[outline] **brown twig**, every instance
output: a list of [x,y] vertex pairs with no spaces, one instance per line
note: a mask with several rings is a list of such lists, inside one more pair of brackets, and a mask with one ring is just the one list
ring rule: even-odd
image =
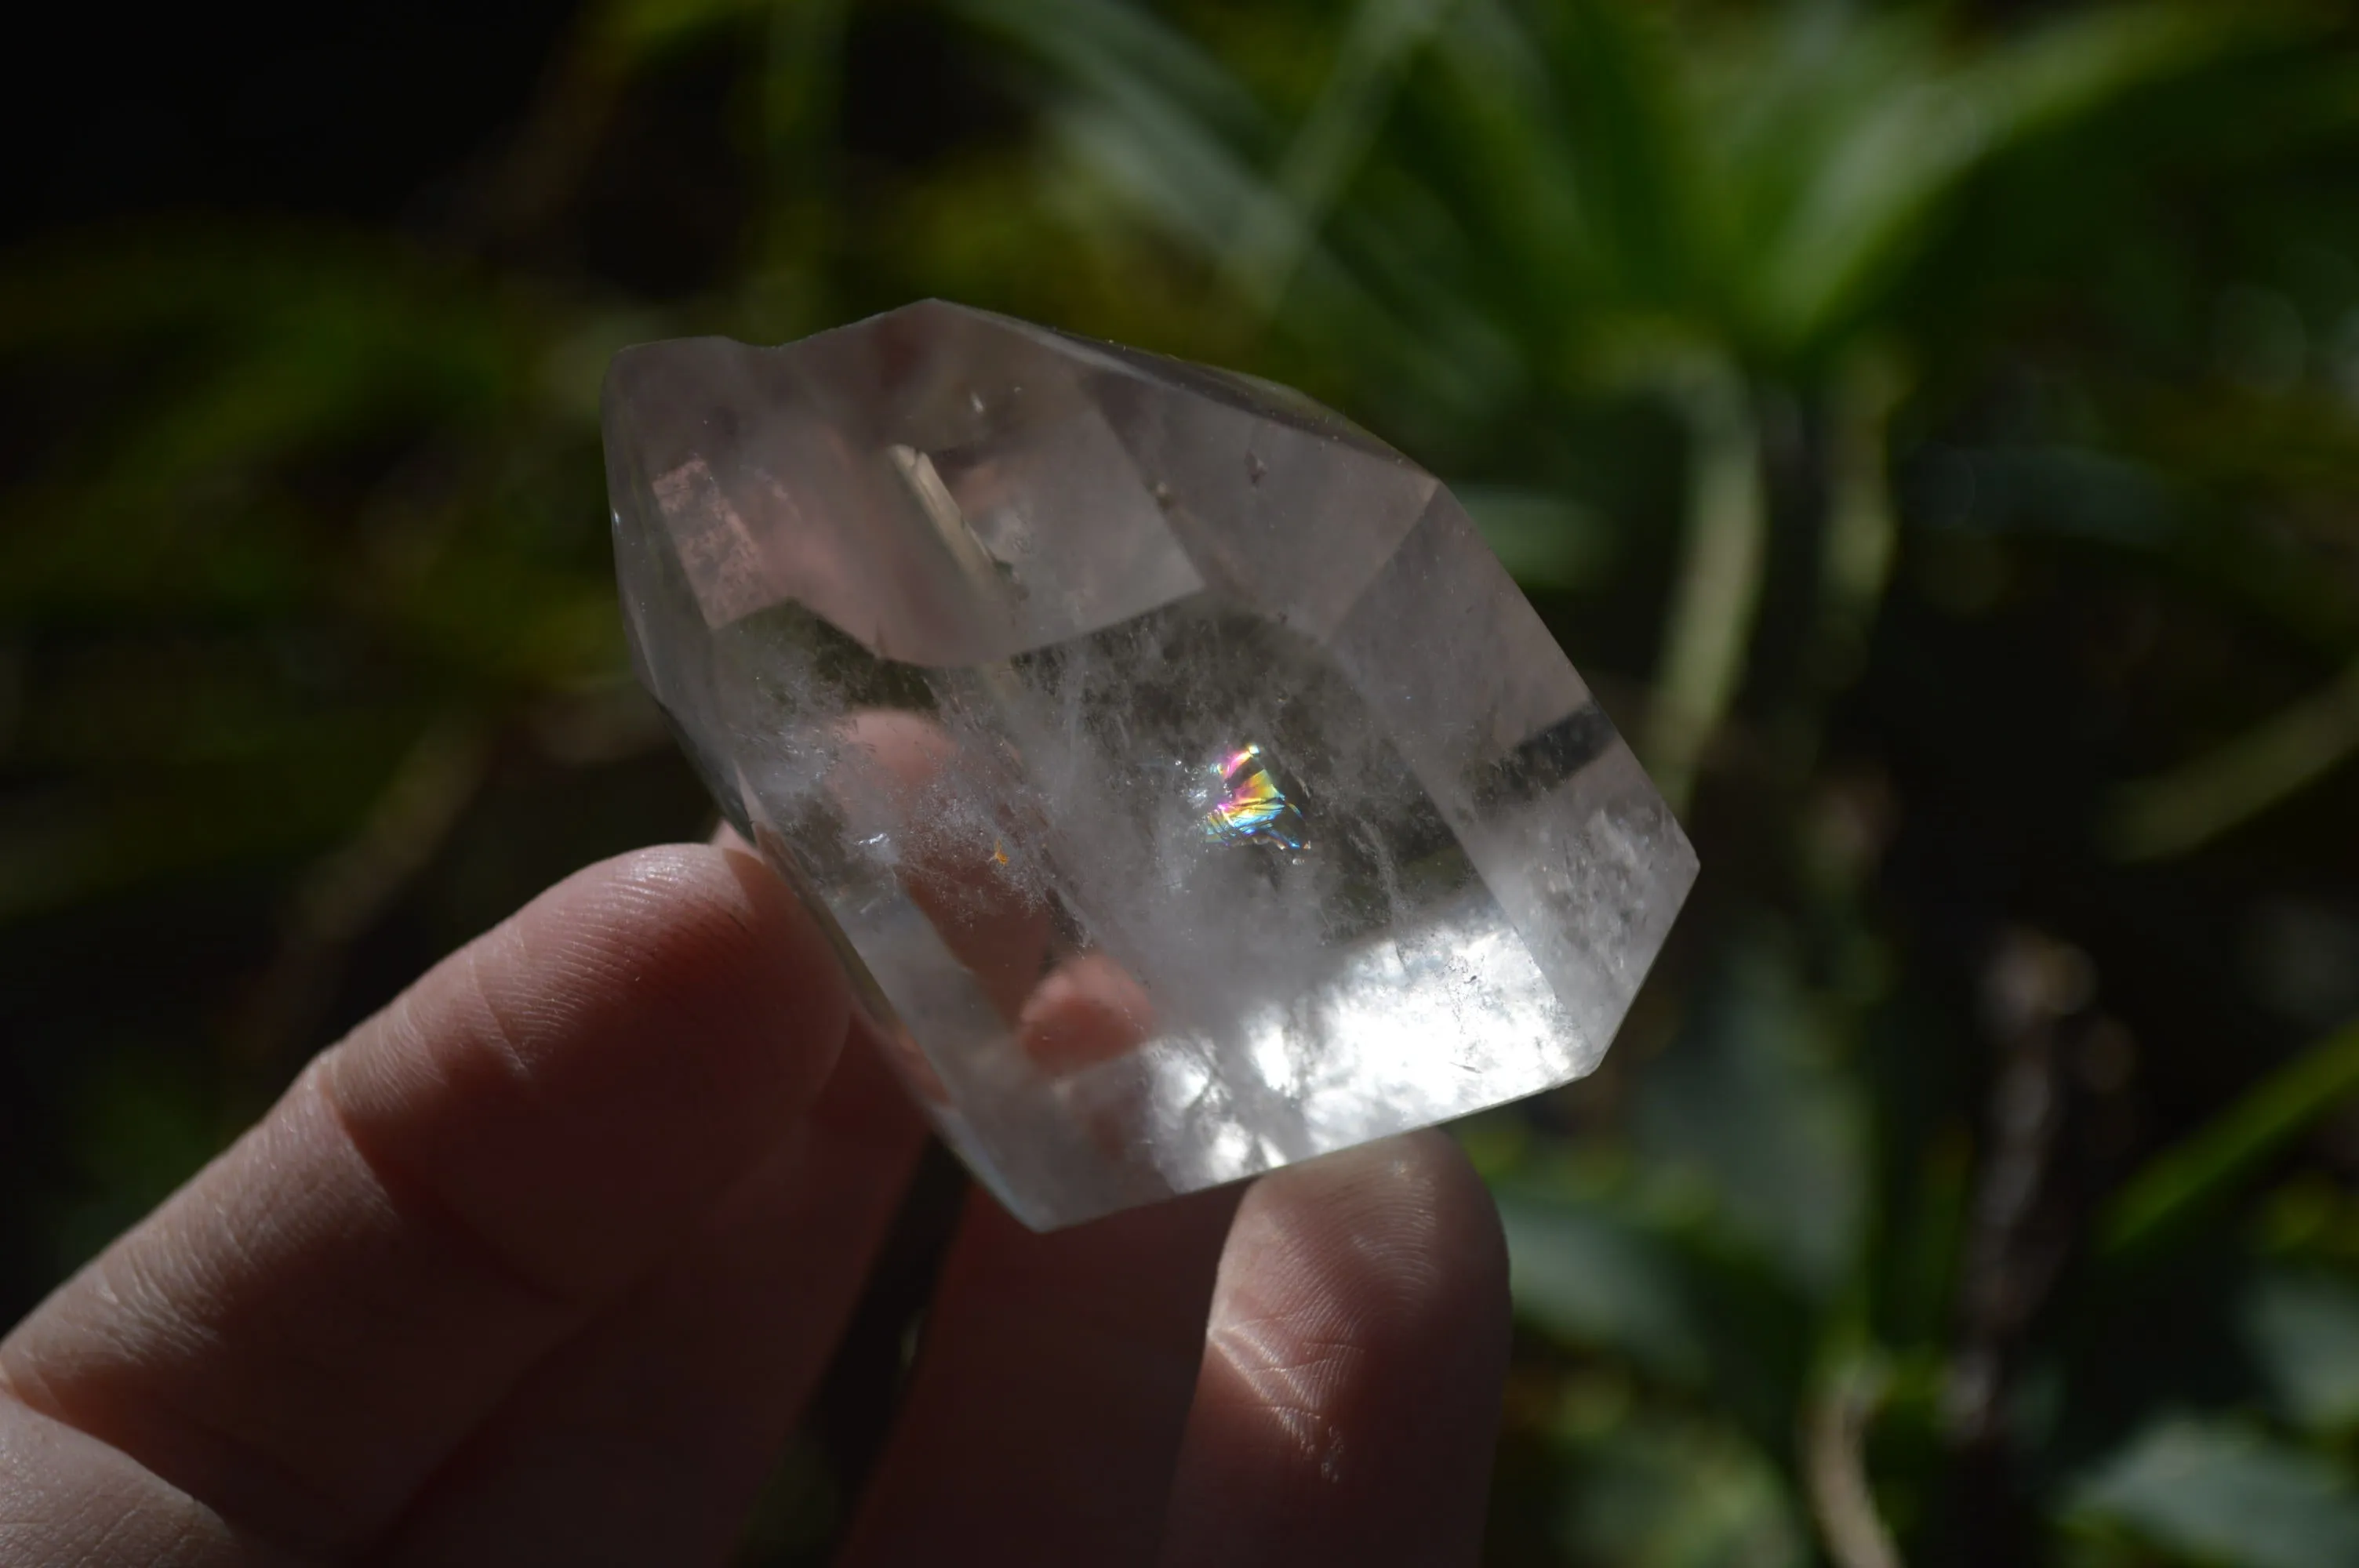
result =
[[1829,1554],[1839,1568],[1903,1568],[1898,1549],[1877,1510],[1867,1474],[1864,1449],[1865,1433],[1883,1398],[1885,1378],[1872,1367],[1858,1365],[1827,1379],[1804,1414],[1803,1462],[1809,1497]]
[[251,1066],[269,1064],[310,1033],[330,1003],[350,946],[372,928],[444,844],[481,787],[491,752],[490,738],[476,721],[451,718],[427,730],[404,755],[353,838],[314,862],[297,881],[287,903],[278,948],[253,990],[236,1037],[240,1054]]

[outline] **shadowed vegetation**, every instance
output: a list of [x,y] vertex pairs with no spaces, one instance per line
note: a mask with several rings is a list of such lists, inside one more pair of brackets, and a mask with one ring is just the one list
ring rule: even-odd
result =
[[[591,855],[703,828],[707,808],[627,671],[611,586],[594,406],[606,356],[624,342],[696,331],[776,341],[930,293],[1272,376],[1329,401],[1450,479],[1692,826],[1705,878],[1624,1037],[1597,1077],[1462,1129],[1506,1215],[1522,1317],[1489,1552],[1499,1564],[2348,1564],[2359,1543],[2359,20],[2340,5],[1739,5],[1685,0],[600,0],[556,23],[457,157],[408,170],[405,202],[190,190],[46,226],[0,258],[0,1164],[9,1180],[0,1279],[12,1316],[217,1148],[315,1051],[435,956]],[[916,1225],[748,1540],[747,1563],[818,1563],[880,1430],[925,1271]]]

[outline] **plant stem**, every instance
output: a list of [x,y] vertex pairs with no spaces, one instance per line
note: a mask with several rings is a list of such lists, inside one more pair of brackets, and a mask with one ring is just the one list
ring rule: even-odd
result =
[[2120,786],[2105,832],[2114,853],[2123,860],[2155,860],[2186,852],[2269,808],[2326,774],[2359,750],[2359,662],[2353,663],[2328,687],[2282,711],[2217,750],[2154,777]]
[[1705,752],[1724,719],[1740,683],[1760,593],[1766,550],[1767,512],[1758,430],[1748,394],[1733,367],[1714,359],[1686,382],[1682,401],[1690,429],[1689,503],[1682,558],[1669,617],[1647,747],[1649,765],[1658,787],[1676,810],[1686,806]]
[[1828,1375],[1803,1411],[1803,1468],[1808,1495],[1828,1552],[1839,1568],[1902,1568],[1899,1551],[1877,1509],[1864,1453],[1866,1434],[1884,1393],[1885,1377],[1873,1363],[1862,1358]]
[[1820,676],[1828,693],[1846,684],[1864,658],[1865,644],[1888,582],[1897,535],[1886,449],[1888,421],[1906,387],[1902,373],[1890,356],[1870,351],[1854,356],[1835,383],[1829,460],[1830,503],[1821,563]]

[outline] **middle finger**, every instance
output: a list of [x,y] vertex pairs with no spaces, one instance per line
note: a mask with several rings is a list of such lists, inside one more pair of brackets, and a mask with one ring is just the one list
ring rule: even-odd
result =
[[921,1147],[924,1128],[874,1045],[856,1029],[814,1109],[650,1278],[536,1368],[429,1485],[399,1530],[389,1561],[450,1567],[530,1561],[623,1564],[722,1563],[741,1533],[757,1491],[841,1334]]
[[1027,1563],[1120,1564],[1150,1559],[1197,1376],[1216,1266],[1238,1193],[1222,1188],[1047,1235],[1031,1233],[977,1192],[946,1265],[908,1400],[853,1529],[844,1568],[966,1560],[1016,1549]]

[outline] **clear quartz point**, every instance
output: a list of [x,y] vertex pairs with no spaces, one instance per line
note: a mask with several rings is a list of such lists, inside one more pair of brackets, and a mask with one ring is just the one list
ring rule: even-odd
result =
[[1590,1072],[1603,1055],[1696,874],[1697,861],[1678,823],[1542,623],[1439,481],[1341,417],[1285,387],[927,301],[775,349],[697,338],[626,349],[607,376],[603,426],[618,572],[636,665],[728,817],[797,888],[839,945],[861,1005],[942,1134],[1011,1211],[1037,1228],[1062,1226],[1533,1094]]

